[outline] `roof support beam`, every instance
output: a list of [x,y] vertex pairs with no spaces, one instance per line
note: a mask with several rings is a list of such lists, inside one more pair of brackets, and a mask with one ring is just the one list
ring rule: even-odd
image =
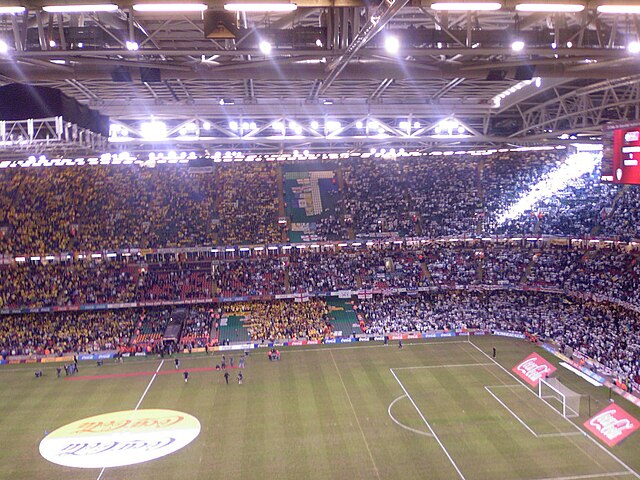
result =
[[370,17],[366,24],[353,40],[344,54],[330,64],[327,69],[329,73],[323,81],[319,94],[322,95],[331,85],[357,53],[362,48],[407,4],[409,0],[392,0],[391,2],[383,1]]

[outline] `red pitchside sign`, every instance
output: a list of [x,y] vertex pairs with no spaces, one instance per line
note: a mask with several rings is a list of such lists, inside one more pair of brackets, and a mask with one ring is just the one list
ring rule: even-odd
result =
[[545,377],[556,371],[555,367],[542,357],[536,353],[532,353],[511,370],[532,386],[537,387],[540,379]]
[[615,404],[611,404],[602,410],[584,423],[584,426],[599,439],[610,447],[614,446],[632,433],[640,427],[640,422],[633,417],[619,406]]

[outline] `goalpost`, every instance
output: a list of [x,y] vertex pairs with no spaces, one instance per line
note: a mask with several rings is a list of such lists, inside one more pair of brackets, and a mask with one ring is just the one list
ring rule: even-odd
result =
[[[562,415],[567,418],[577,417],[580,413],[580,409],[581,395],[573,391],[564,385],[556,378],[540,378],[538,385],[538,396],[549,404],[555,408],[559,407],[557,402],[560,402]],[[547,400],[554,400],[552,403]]]

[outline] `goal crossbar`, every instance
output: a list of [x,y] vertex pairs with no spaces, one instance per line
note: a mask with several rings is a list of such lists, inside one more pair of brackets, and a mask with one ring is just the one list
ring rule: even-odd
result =
[[540,378],[538,385],[538,396],[545,401],[551,399],[561,402],[561,412],[564,417],[577,417],[580,413],[580,409],[581,395],[562,384],[557,378],[550,377],[552,378]]

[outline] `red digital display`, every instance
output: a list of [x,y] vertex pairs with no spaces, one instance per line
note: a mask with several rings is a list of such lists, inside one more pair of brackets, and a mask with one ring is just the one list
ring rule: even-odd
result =
[[613,142],[612,155],[613,165],[612,174],[614,183],[629,184],[640,184],[640,126],[625,128],[620,128],[613,130]]

